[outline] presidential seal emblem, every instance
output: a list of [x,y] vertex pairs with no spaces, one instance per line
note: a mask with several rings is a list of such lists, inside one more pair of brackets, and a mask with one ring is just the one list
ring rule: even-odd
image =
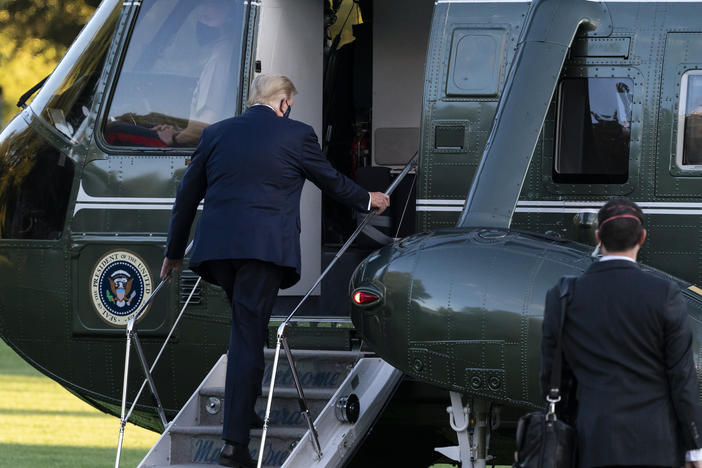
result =
[[[152,294],[153,286],[151,275],[144,261],[137,255],[129,251],[111,251],[99,259],[91,274],[90,287],[91,300],[93,305],[100,317],[111,325],[120,326],[126,325],[131,317]],[[144,316],[146,309],[140,316]]]

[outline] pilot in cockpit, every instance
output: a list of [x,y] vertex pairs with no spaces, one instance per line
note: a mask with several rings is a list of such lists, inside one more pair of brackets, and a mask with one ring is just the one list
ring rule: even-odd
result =
[[[197,145],[202,129],[215,122],[233,116],[232,103],[235,99],[230,95],[232,88],[232,73],[233,57],[236,41],[234,36],[227,33],[233,29],[233,19],[232,3],[225,0],[209,0],[198,6],[194,28],[194,37],[189,40],[197,42],[195,50],[201,51],[208,56],[202,63],[192,95],[183,96],[186,89],[171,88],[169,92],[162,88],[162,99],[154,99],[161,108],[130,112],[118,117],[113,117],[106,127],[105,137],[108,143],[119,146],[176,147],[193,147]],[[183,99],[190,102],[189,114],[185,118],[177,119],[178,111],[168,111],[169,101],[183,103]],[[160,13],[169,16],[164,21],[164,25],[175,12],[161,11],[148,12],[154,17]],[[190,61],[185,52],[179,56],[174,52],[180,61]],[[174,36],[182,36],[187,28],[182,26]],[[171,49],[178,47],[176,43],[166,46]],[[165,80],[174,75],[163,73]],[[158,92],[158,83],[153,88]],[[167,88],[168,83],[164,83],[162,87]],[[167,55],[168,50],[159,54]],[[133,68],[139,71],[137,65]],[[148,55],[148,51],[141,55]]]
[[180,130],[171,125],[163,124],[153,128],[163,142],[169,146],[196,146],[203,128],[221,119],[221,109],[224,105],[228,88],[229,70],[234,42],[225,33],[225,27],[229,18],[227,14],[227,2],[212,0],[203,5],[197,25],[197,39],[200,44],[212,44],[211,54],[204,66],[194,93],[191,105],[190,119],[186,127]]

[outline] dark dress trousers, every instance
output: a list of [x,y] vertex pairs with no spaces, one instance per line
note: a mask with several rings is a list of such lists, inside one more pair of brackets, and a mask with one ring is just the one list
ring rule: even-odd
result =
[[[702,423],[698,395],[698,384],[693,358],[691,329],[688,321],[687,308],[677,285],[643,271],[636,263],[625,260],[610,260],[595,263],[581,276],[576,279],[571,302],[567,309],[563,337],[563,351],[565,359],[577,382],[577,426],[580,468],[625,465],[654,466],[683,466],[685,451],[702,447],[699,431]],[[543,325],[541,383],[545,393],[548,388],[552,360],[560,323],[560,304],[558,288],[553,288],[547,293]]]
[[279,288],[290,287],[300,279],[300,196],[306,178],[328,194],[349,206],[362,210],[368,209],[369,193],[335,170],[323,156],[313,129],[304,123],[279,117],[268,106],[256,105],[241,115],[209,126],[203,132],[198,146],[179,186],[170,222],[166,256],[172,259],[182,258],[199,202],[204,198],[204,207],[195,233],[190,268],[207,280],[223,287],[232,305],[232,325],[225,391],[223,439],[244,444],[249,442],[249,427],[256,397],[260,393],[264,366],[263,350],[267,324]]

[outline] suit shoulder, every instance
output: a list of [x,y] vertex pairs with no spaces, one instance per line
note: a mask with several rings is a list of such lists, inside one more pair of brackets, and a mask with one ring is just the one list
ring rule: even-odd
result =
[[638,290],[647,297],[650,302],[655,298],[660,298],[660,300],[664,300],[670,296],[670,295],[680,291],[680,287],[676,282],[665,276],[649,271],[639,270],[638,274],[634,281]]
[[676,283],[667,277],[653,272],[642,269],[638,270],[639,278],[636,280],[644,282],[651,287],[656,287],[666,289],[673,287],[678,287]]
[[560,290],[558,283],[546,291],[545,302],[547,306],[551,306],[560,302]]
[[547,290],[546,295],[548,297],[558,297],[560,294],[559,287],[559,283],[557,283]]
[[203,135],[206,132],[210,134],[214,134],[227,129],[241,117],[232,117],[214,123],[208,126],[203,129]]
[[316,133],[313,128],[313,127],[303,122],[291,119],[286,119],[287,126],[293,131],[297,133],[304,134],[304,135],[312,133],[316,135]]

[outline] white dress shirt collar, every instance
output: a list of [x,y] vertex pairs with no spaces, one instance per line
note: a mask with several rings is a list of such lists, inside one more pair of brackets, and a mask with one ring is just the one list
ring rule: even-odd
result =
[[271,106],[267,104],[261,103],[257,103],[255,104],[254,104],[250,107],[259,106],[264,106],[268,107],[275,112],[277,110]]
[[632,259],[631,257],[618,255],[603,255],[599,260],[600,262],[614,260],[626,260],[631,262],[636,263],[636,260]]

